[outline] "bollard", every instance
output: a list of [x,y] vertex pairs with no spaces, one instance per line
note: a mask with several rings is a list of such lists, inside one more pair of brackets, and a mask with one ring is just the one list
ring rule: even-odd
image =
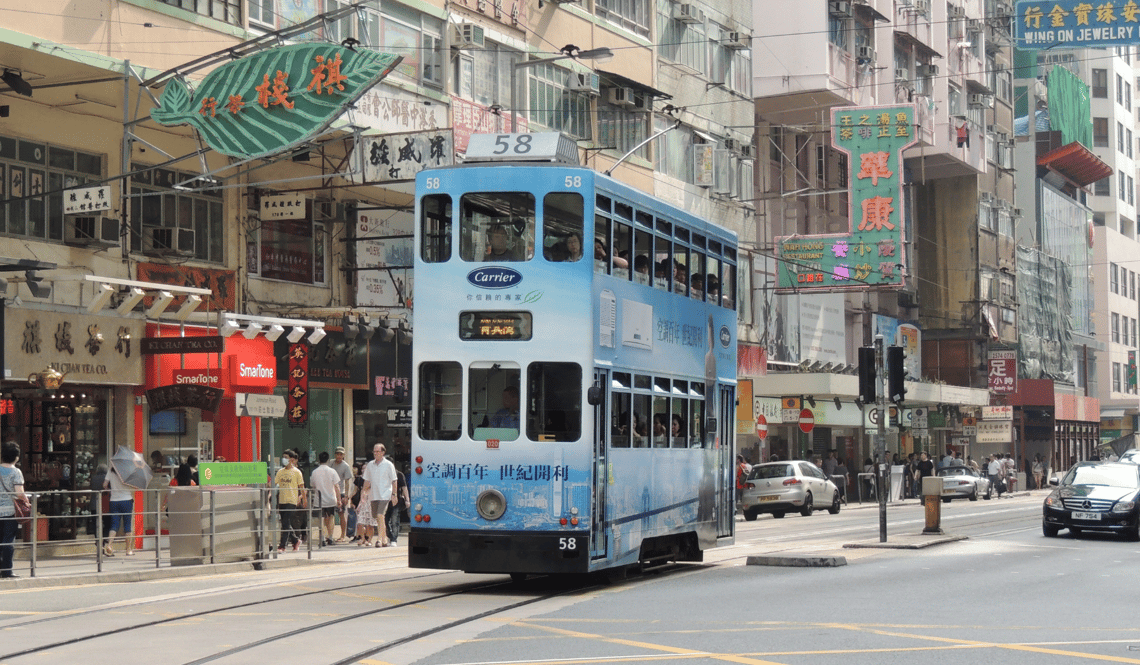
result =
[[940,524],[943,484],[943,478],[936,476],[923,477],[921,490],[925,504],[925,525],[922,534],[943,534]]

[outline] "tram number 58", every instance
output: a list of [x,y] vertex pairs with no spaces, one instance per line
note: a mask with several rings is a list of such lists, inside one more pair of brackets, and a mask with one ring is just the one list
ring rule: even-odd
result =
[[[533,135],[529,134],[507,134],[505,135],[496,135],[495,142],[495,149],[492,154],[498,155],[502,155],[510,151],[516,154],[523,155],[531,152],[533,147],[532,143]],[[510,140],[514,136],[514,145],[512,148]]]
[[578,549],[578,538],[559,538],[559,550],[574,550]]

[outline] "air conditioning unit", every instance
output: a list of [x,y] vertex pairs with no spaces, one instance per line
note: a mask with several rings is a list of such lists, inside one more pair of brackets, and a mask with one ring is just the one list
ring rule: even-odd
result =
[[918,12],[923,15],[929,17],[931,8],[930,0],[916,0],[915,6]]
[[904,308],[914,308],[919,306],[917,294],[910,291],[901,290],[897,292],[897,302],[899,307]]
[[727,32],[722,44],[729,49],[746,49],[750,48],[749,42],[751,38],[750,33],[738,32]]
[[917,67],[917,74],[921,77],[926,77],[937,76],[939,70],[937,65],[931,64],[919,64]]
[[989,204],[993,201],[994,197],[990,192],[982,192],[979,194],[979,198],[982,203]]
[[723,141],[724,148],[728,150],[733,150],[737,149],[738,143],[735,139],[731,138],[725,138]]
[[616,87],[614,88],[609,88],[607,94],[607,100],[612,105],[627,108],[632,108],[636,106],[635,95],[633,88],[623,87]]
[[705,22],[705,15],[703,11],[695,5],[690,3],[680,3],[673,6],[673,18],[684,23],[700,24]]
[[973,108],[989,107],[991,98],[987,95],[976,93],[972,93],[968,95],[968,105]]
[[484,29],[480,26],[470,23],[461,23],[459,24],[452,24],[452,46],[459,49],[468,48],[481,48],[485,46],[485,36]]
[[593,73],[587,73],[571,72],[568,78],[568,82],[567,86],[569,90],[579,92],[586,92],[594,96],[598,96],[600,90],[599,86],[600,84],[598,75]]
[[1017,207],[1013,207],[1011,211],[1011,215],[1014,217],[1020,218],[1022,213],[1021,209]]
[[982,20],[978,19],[970,19],[967,23],[967,31],[973,33],[978,33],[982,32],[984,28],[984,24]]
[[954,5],[949,5],[949,16],[951,19],[962,18],[966,17],[966,12],[965,8],[960,6]]
[[175,255],[192,256],[195,252],[195,244],[194,229],[159,227],[145,227],[144,233],[143,251],[160,255]]
[[120,225],[118,220],[104,217],[68,217],[65,222],[65,244],[80,246],[112,247],[120,244]]
[[832,16],[849,17],[853,15],[853,12],[851,2],[845,1],[833,1],[829,3],[829,11]]
[[859,61],[873,63],[876,58],[875,50],[869,46],[859,46],[856,50],[856,56]]
[[895,77],[896,81],[909,81],[909,71],[905,68],[896,68]]
[[753,153],[751,144],[744,143],[739,146],[739,152],[742,158],[747,159],[751,159]]

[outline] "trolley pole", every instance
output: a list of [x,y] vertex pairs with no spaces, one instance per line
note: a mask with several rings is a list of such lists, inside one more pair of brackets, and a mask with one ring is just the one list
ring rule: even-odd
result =
[[878,370],[876,404],[879,411],[878,435],[876,442],[876,453],[875,458],[879,460],[875,476],[878,486],[880,543],[887,543],[887,497],[889,477],[888,457],[886,442],[886,429],[889,416],[887,393],[887,378],[886,357],[883,335],[877,334],[874,341],[876,365]]

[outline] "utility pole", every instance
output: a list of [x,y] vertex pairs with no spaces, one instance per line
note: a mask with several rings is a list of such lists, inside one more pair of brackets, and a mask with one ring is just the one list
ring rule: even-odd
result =
[[887,497],[889,478],[889,471],[886,441],[886,429],[889,416],[887,392],[887,378],[886,357],[883,334],[877,334],[874,343],[876,366],[878,370],[876,397],[875,403],[879,411],[878,435],[876,441],[876,457],[879,461],[876,471],[876,477],[878,488],[880,543],[887,543]]

